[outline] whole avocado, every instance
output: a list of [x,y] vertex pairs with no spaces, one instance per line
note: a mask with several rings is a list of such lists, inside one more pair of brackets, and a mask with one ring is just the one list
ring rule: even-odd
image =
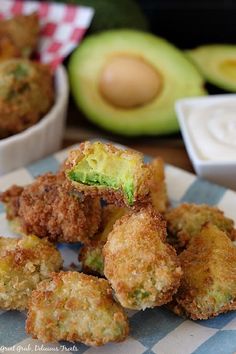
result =
[[59,2],[77,5],[86,6],[94,8],[95,12],[89,31],[91,33],[93,33],[108,29],[121,28],[131,28],[143,30],[145,31],[149,29],[148,21],[147,20],[136,1],[132,0],[56,0]]

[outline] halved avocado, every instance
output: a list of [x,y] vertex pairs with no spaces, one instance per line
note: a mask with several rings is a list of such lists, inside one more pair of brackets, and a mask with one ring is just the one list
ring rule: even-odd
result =
[[193,65],[182,52],[165,40],[150,34],[133,30],[111,30],[86,38],[71,56],[69,64],[69,73],[72,93],[78,105],[88,118],[98,125],[110,131],[124,135],[137,135],[146,134],[151,135],[175,132],[179,129],[174,110],[174,104],[177,99],[189,96],[197,96],[205,94],[202,77]]
[[214,44],[216,45],[205,45],[189,51],[187,53],[191,60],[195,63],[199,70],[208,82],[224,90],[229,91],[236,92],[236,45]]

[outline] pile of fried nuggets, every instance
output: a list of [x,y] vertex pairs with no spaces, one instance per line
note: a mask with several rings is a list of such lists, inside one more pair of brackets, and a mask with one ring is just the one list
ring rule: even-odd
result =
[[38,122],[50,109],[54,102],[54,96],[53,77],[52,72],[49,66],[35,61],[35,55],[40,33],[39,17],[35,12],[29,15],[18,15],[10,19],[5,19],[0,21],[0,118],[0,139],[5,138],[18,133],[28,128]]
[[[219,209],[205,205],[184,204],[169,209],[168,204],[163,162],[158,158],[147,164],[143,163],[143,156],[137,152],[118,148],[110,144],[85,142],[72,152],[57,174],[48,173],[39,177],[31,184],[25,187],[13,186],[0,195],[1,201],[5,204],[7,217],[14,231],[22,235],[19,239],[0,238],[0,309],[28,309],[26,331],[34,337],[45,342],[64,340],[82,342],[88,345],[101,345],[111,341],[123,341],[129,333],[128,320],[124,309],[144,310],[158,306],[165,305],[176,314],[193,319],[205,319],[236,308],[236,248],[232,242],[236,237],[233,221],[225,216]],[[62,259],[55,246],[56,242],[70,243],[79,241],[84,243],[79,255],[83,272],[75,271],[62,271]]]

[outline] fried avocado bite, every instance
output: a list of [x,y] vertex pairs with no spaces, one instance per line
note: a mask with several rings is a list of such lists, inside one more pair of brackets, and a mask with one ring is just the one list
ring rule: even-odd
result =
[[117,207],[113,205],[106,205],[102,210],[102,220],[100,230],[94,237],[90,244],[84,245],[80,251],[79,256],[79,260],[82,264],[82,270],[86,273],[104,276],[103,270],[104,266],[103,256],[102,251],[103,247],[107,240],[108,235],[111,231],[116,221],[120,218],[126,213],[128,212],[128,208],[123,208]]
[[53,80],[52,74],[50,68],[46,65],[34,62],[24,59],[13,59],[0,62],[0,134],[0,138],[4,138],[22,131],[33,125],[41,119],[49,110],[53,104],[54,99]]
[[129,330],[127,318],[121,306],[114,301],[112,297],[112,290],[106,280],[76,272],[61,272],[54,275],[52,280],[48,280],[41,282],[33,293],[29,303],[29,310],[26,325],[27,332],[36,338],[44,342],[51,342],[63,340],[72,341],[79,341],[87,345],[96,346],[102,345],[111,342],[117,342],[122,341],[127,337]]
[[100,142],[83,142],[78,149],[71,152],[67,161],[67,168],[66,172],[68,178],[78,190],[90,195],[99,195],[109,202],[121,206],[125,205],[129,207],[146,200],[149,193],[148,181],[150,177],[150,171],[144,163],[142,154],[131,150],[118,148],[110,144],[104,144]]
[[25,310],[32,291],[34,290],[39,282],[50,277],[52,272],[59,271],[62,265],[62,259],[60,254],[53,245],[46,240],[41,240],[35,236],[30,235],[19,239],[16,239],[0,237],[0,309],[9,310]]
[[168,204],[168,200],[166,184],[165,180],[164,163],[162,159],[160,158],[155,158],[148,164],[148,168],[149,168],[151,173],[149,182],[151,202],[154,208],[161,213],[163,213],[166,211]]
[[169,305],[175,313],[179,315],[183,315],[189,317],[194,320],[201,319],[206,319],[231,310],[236,310],[236,248],[232,241],[227,237],[226,233],[222,231],[216,226],[212,224],[208,224],[204,226],[199,234],[191,239],[187,248],[179,256],[183,272],[180,288],[174,298],[174,302]]
[[173,295],[177,290],[180,282],[181,270],[175,250],[165,242],[166,234],[166,225],[160,214],[149,207],[127,214],[117,221],[108,236],[108,240],[103,249],[104,261],[104,273],[113,288],[116,297],[123,307],[134,309],[143,309],[151,307],[163,305],[171,300]]
[[167,222],[168,238],[168,242],[174,246],[178,252],[182,251],[188,244],[192,237],[199,233],[202,227],[206,222],[210,222],[215,225],[221,230],[225,232],[230,239],[233,240],[236,238],[236,231],[234,228],[234,221],[226,217],[222,211],[215,207],[210,206],[206,205],[202,205],[190,204],[184,203],[175,208],[171,209],[165,213],[165,217]]
[[39,19],[36,13],[33,13],[29,15],[18,15],[10,19],[0,21],[0,61],[3,60],[16,57],[20,57],[29,58],[35,52],[37,45],[39,36],[40,28],[39,23]]
[[54,242],[79,242],[88,243],[97,231],[100,224],[101,216],[101,211],[100,200],[96,198],[85,197],[72,190],[70,185],[65,177],[63,172],[54,175],[50,173],[40,176],[30,185],[23,187],[13,186],[9,189],[0,195],[0,199],[5,205],[8,219],[13,227],[15,232],[26,234],[34,234],[41,238],[45,237]]

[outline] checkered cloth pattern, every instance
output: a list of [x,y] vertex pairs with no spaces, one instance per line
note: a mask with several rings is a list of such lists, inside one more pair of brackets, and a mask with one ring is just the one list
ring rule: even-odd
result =
[[[128,313],[131,330],[130,336],[125,342],[117,344],[110,344],[97,348],[88,347],[82,344],[63,342],[52,344],[45,344],[27,337],[24,327],[26,314],[15,311],[0,312],[0,353],[35,352],[51,353],[55,352],[59,353],[98,354],[223,354],[232,354],[236,352],[236,312],[230,312],[206,321],[190,321],[176,316],[165,308],[156,308],[143,311],[132,311]],[[173,205],[183,202],[205,203],[215,205],[225,211],[226,215],[236,220],[236,193],[198,178],[192,174],[171,166],[166,165],[166,179],[170,200]],[[48,171],[55,172],[67,155],[68,150],[64,150],[42,160],[4,176],[0,178],[0,191],[4,190],[14,183],[24,185],[30,183],[38,175]],[[63,256],[66,268],[72,262],[77,263],[77,255],[80,245],[62,245],[58,246]],[[13,236],[8,228],[3,207],[0,203],[0,235]],[[147,161],[151,159],[146,157]]]
[[62,4],[36,1],[3,0],[2,0],[0,0],[0,19],[5,18],[10,18],[18,14],[29,14],[34,12],[38,13],[40,21],[41,29],[38,54],[41,62],[50,64],[55,69],[63,60],[79,43],[83,37],[91,22],[94,11],[92,8]]

